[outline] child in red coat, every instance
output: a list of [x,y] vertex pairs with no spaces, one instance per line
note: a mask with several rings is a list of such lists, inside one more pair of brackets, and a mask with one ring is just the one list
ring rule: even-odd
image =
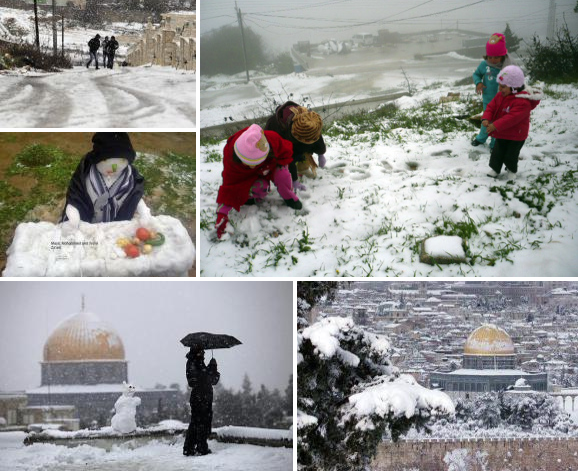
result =
[[287,167],[292,161],[293,149],[292,144],[273,131],[264,131],[260,126],[253,124],[230,137],[225,145],[223,162],[224,168],[222,174],[223,182],[218,192],[217,201],[218,205],[216,225],[217,235],[220,240],[225,231],[228,221],[229,211],[233,208],[239,211],[241,206],[253,204],[262,200],[268,194],[271,180],[275,183],[277,190],[288,206],[297,210],[303,208],[301,203],[293,190],[291,175]]
[[530,113],[539,103],[542,96],[541,90],[533,90],[524,86],[524,76],[522,71],[519,67],[512,65],[504,68],[498,76],[498,93],[488,105],[482,116],[482,124],[487,130],[488,134],[496,139],[490,158],[490,169],[488,176],[495,178],[499,175],[504,164],[509,173],[509,178],[515,178],[518,168],[518,160],[520,151],[528,135],[530,123]]

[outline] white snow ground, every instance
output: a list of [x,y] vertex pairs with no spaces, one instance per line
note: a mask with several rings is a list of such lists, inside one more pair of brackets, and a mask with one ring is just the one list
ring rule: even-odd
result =
[[78,67],[58,73],[27,75],[12,74],[0,76],[0,128],[40,128],[44,127],[91,128],[188,128],[195,127],[196,117],[196,78],[193,72],[177,71],[169,67],[151,66],[95,70]]
[[[578,127],[578,89],[570,85],[550,86],[551,91],[533,112],[529,138],[522,150],[517,180],[507,181],[504,177],[494,180],[486,176],[490,154],[488,146],[472,147],[470,141],[475,132],[422,131],[418,128],[397,128],[387,133],[371,132],[355,133],[355,125],[339,125],[340,137],[326,137],[328,162],[325,169],[318,169],[318,179],[303,179],[308,191],[298,192],[305,208],[296,212],[286,206],[274,188],[263,203],[229,213],[234,233],[217,242],[214,228],[217,192],[221,182],[222,163],[217,160],[226,142],[201,147],[200,179],[201,183],[201,274],[205,276],[376,276],[578,276],[578,200],[575,195],[578,148],[575,132]],[[450,229],[468,224],[476,227],[468,239],[469,264],[433,266],[420,263],[416,248],[425,237],[435,234],[454,235]],[[418,110],[423,99],[436,102],[450,90],[472,95],[472,86],[455,87],[447,84],[423,90],[412,97],[401,98],[397,104],[417,117],[427,112]],[[444,114],[451,116],[464,113],[464,103],[444,104]],[[543,210],[532,208],[522,200],[531,195],[543,199]]]
[[209,455],[196,457],[186,457],[182,455],[183,437],[174,438],[168,441],[154,440],[142,447],[133,448],[130,441],[114,447],[109,453],[100,448],[84,445],[73,448],[49,444],[36,444],[24,447],[22,441],[26,435],[22,432],[0,432],[0,471],[100,471],[104,469],[119,471],[191,471],[212,469],[222,471],[250,470],[255,471],[287,471],[292,469],[292,449],[264,447],[249,445],[226,444],[210,441],[209,445],[213,452]]

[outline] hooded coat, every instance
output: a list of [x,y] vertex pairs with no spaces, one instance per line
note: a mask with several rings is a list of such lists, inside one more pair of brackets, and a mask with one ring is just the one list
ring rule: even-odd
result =
[[496,129],[490,136],[497,139],[501,139],[517,141],[523,141],[527,139],[529,132],[531,111],[536,108],[543,96],[541,90],[527,87],[525,90],[517,93],[512,93],[504,97],[500,92],[494,98],[487,106],[482,116],[482,120],[487,120],[494,125]]
[[288,165],[292,162],[293,145],[278,134],[272,131],[263,131],[270,147],[270,151],[264,162],[254,167],[245,166],[235,155],[234,144],[247,128],[244,128],[229,138],[225,146],[223,162],[224,168],[222,174],[223,182],[218,192],[217,199],[217,204],[224,204],[232,207],[239,211],[241,206],[248,200],[251,188],[258,179],[272,180],[277,167]]

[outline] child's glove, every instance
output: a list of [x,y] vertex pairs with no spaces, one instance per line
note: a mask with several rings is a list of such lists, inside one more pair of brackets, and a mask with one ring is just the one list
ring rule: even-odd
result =
[[215,228],[217,231],[217,235],[218,239],[222,239],[221,238],[224,233],[226,229],[227,224],[229,220],[227,215],[222,213],[218,213]]
[[324,168],[326,164],[326,158],[323,153],[323,155],[318,155],[319,166],[320,168]]
[[306,186],[303,184],[298,180],[294,180],[293,183],[293,187],[295,190],[306,191]]

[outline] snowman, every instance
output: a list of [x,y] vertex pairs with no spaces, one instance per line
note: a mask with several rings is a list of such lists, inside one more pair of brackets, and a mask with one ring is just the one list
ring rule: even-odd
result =
[[123,383],[125,390],[121,396],[117,400],[114,407],[115,409],[115,414],[111,420],[111,426],[116,431],[125,434],[130,433],[136,430],[136,407],[141,404],[141,399],[138,397],[133,397],[135,392],[135,388],[132,384],[128,384],[123,381]]
[[144,178],[132,164],[137,157],[127,133],[119,132],[103,132],[94,134],[92,139],[93,150],[84,156],[77,167],[70,182],[67,193],[66,204],[61,221],[66,223],[64,229],[78,229],[81,220],[90,223],[95,223],[130,220],[137,214],[142,222],[149,222],[152,214],[142,199],[144,192]]

